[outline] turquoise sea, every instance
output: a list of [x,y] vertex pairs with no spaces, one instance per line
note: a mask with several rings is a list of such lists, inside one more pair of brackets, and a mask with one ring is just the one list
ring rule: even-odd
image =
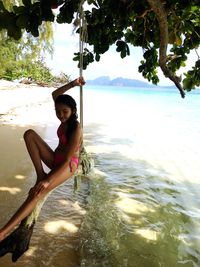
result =
[[114,87],[90,87],[85,90],[85,128],[86,144],[92,153],[95,162],[95,166],[100,172],[90,183],[90,193],[87,199],[87,213],[82,224],[82,257],[81,266],[92,267],[115,267],[151,267],[200,266],[200,199],[199,195],[200,189],[200,169],[199,165],[200,155],[200,91],[195,91],[188,93],[185,99],[181,98],[177,90],[169,89],[157,89]]
[[[45,205],[36,225],[29,250],[19,261],[15,266],[41,267],[45,266],[54,267],[184,267],[200,267],[200,261],[200,125],[200,89],[187,94],[185,100],[180,97],[178,90],[165,88],[159,89],[100,86],[84,86],[84,145],[94,162],[94,171],[87,177],[83,177],[79,184],[78,190],[74,192],[74,180],[72,179],[54,191]],[[42,105],[42,110],[47,112],[46,123],[39,129],[40,120],[36,127],[50,145],[57,146],[56,129],[59,124],[56,118],[50,101]],[[34,174],[30,161],[26,154],[22,160],[26,167],[18,172],[28,177],[23,184],[22,192],[27,191],[31,184]],[[4,257],[0,262],[0,266],[4,267],[11,266],[10,259]],[[78,89],[71,93],[79,103]],[[19,197],[15,197],[16,204],[20,196],[19,192]],[[5,196],[11,200],[13,196]],[[1,205],[2,211],[5,205]]]

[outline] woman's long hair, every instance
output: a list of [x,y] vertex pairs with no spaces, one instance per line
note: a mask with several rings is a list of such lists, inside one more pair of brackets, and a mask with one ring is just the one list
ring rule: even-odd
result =
[[65,105],[71,108],[72,112],[72,113],[68,121],[67,122],[68,126],[66,132],[66,136],[68,140],[69,140],[73,132],[74,132],[78,125],[78,121],[77,108],[76,102],[70,95],[66,95],[67,94],[63,95],[59,95],[55,100],[55,105],[60,103]]

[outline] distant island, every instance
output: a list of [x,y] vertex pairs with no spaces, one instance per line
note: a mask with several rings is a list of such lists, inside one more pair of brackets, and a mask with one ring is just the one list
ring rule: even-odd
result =
[[[162,88],[173,89],[177,90],[176,86],[172,84],[173,85],[160,86],[162,85],[156,85],[146,82],[141,81],[136,79],[132,79],[126,78],[118,77],[114,79],[110,79],[110,77],[108,76],[100,76],[95,79],[91,80],[86,80],[86,84],[89,85],[95,85],[106,86],[110,86],[129,87],[134,87],[139,88],[137,87],[150,88]],[[200,90],[200,87],[197,87],[196,89]],[[195,91],[193,90],[192,90],[193,92]],[[198,92],[197,90],[196,92]]]
[[[88,80],[86,81],[87,85],[94,85],[111,86],[117,86],[124,87],[122,86],[133,87],[148,87],[150,88],[155,87],[153,88],[158,87],[158,86],[151,84],[147,82],[140,81],[140,80],[124,78],[120,77],[118,77],[114,79],[110,79],[110,77],[108,76],[102,76],[92,80]],[[174,89],[174,86],[168,86],[167,87],[171,88],[173,87]]]

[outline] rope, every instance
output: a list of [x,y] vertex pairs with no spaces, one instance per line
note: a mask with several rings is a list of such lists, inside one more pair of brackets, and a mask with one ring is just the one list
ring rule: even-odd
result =
[[[85,0],[83,0],[80,2],[79,9],[79,30],[80,28],[79,37],[79,51],[80,55],[79,66],[79,71],[80,71],[79,75],[82,79],[83,75],[83,56],[84,44],[86,40],[87,34],[87,26],[84,14],[83,3],[84,5]],[[82,129],[83,127],[83,88],[84,87],[80,86],[80,122]]]
[[[85,18],[85,15],[83,7],[85,0],[81,0],[79,5],[79,9],[77,15],[77,19],[79,22],[79,71],[79,75],[82,79],[83,75],[83,61],[84,47],[84,43],[86,43],[87,37],[87,22]],[[91,171],[92,167],[92,160],[90,156],[87,153],[84,147],[82,142],[81,146],[80,155],[80,159],[79,164],[81,165],[82,169],[82,175],[86,175]],[[83,130],[83,86],[80,86],[80,123]],[[78,189],[80,181],[79,172],[75,173],[74,188],[75,192]]]

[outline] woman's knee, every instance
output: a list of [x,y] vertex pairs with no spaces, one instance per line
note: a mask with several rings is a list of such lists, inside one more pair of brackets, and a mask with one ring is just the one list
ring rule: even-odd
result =
[[27,140],[33,137],[36,133],[33,129],[27,129],[29,130],[25,131],[24,136],[24,140]]

